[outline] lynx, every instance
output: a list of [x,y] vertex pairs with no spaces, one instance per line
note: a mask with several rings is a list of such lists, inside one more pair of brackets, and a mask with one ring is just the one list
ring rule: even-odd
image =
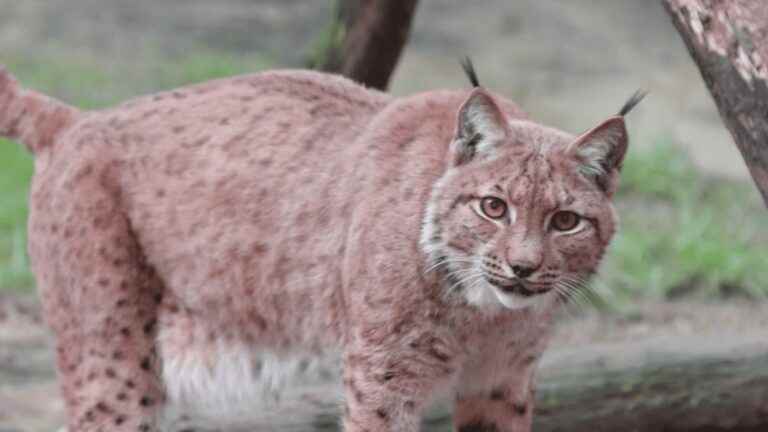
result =
[[438,396],[454,400],[454,429],[463,432],[530,431],[536,363],[545,347],[554,309],[594,274],[615,230],[617,217],[611,202],[628,142],[624,116],[641,98],[632,97],[620,112],[583,134],[573,135],[533,122],[516,106],[479,85],[472,70],[467,68],[474,85],[470,90],[434,91],[398,98],[362,87],[338,76],[307,71],[274,71],[223,79],[139,98],[108,110],[85,112],[22,87],[0,68],[0,135],[23,142],[35,157],[35,173],[30,193],[29,252],[47,322],[56,336],[57,365],[70,431],[165,431],[164,418],[173,407],[214,415],[235,404],[257,404],[268,370],[254,368],[254,359],[269,355],[278,364],[298,352],[338,352],[343,362],[343,431],[418,431],[422,411]]

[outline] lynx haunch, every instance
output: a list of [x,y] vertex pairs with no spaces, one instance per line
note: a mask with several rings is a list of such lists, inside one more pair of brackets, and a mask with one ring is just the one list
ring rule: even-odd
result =
[[137,99],[111,109],[86,113],[22,87],[0,68],[0,135],[23,142],[36,158],[30,201],[29,250],[47,321],[56,335],[58,369],[71,431],[165,431],[164,418],[171,408],[216,416],[234,405],[258,404],[259,387],[271,379],[252,365],[264,353],[279,361],[298,352],[338,351],[343,358],[344,431],[418,431],[422,410],[438,395],[455,399],[454,422],[457,431],[528,431],[531,423],[536,362],[545,346],[552,310],[594,274],[617,225],[611,201],[628,141],[623,116],[640,98],[633,98],[620,113],[577,137],[530,121],[515,105],[479,86],[470,90],[435,91],[399,98],[369,90],[336,76],[304,71],[275,71],[214,81]]

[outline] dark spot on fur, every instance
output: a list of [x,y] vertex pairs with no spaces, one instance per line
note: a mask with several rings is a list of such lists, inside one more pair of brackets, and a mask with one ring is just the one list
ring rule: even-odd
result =
[[404,406],[407,410],[412,411],[415,409],[415,402],[409,400],[404,403]]
[[365,402],[364,401],[364,397],[363,393],[359,390],[354,379],[350,377],[350,379],[345,381],[345,383],[349,388],[356,402],[361,403]]
[[394,378],[395,377],[395,373],[393,372],[386,372],[382,377],[384,381],[388,381]]
[[150,358],[148,357],[144,357],[141,362],[140,365],[141,369],[145,370],[143,371],[148,371],[151,369],[151,365]]
[[110,378],[114,378],[116,377],[116,373],[114,369],[110,368],[106,368],[105,373],[106,377]]
[[267,252],[269,248],[266,244],[260,243],[254,243],[251,249],[255,254],[263,254]]
[[115,418],[114,423],[116,425],[120,425],[125,422],[126,419],[125,416],[120,415]]
[[97,410],[101,412],[106,413],[111,411],[109,407],[103,402],[98,402],[95,407],[96,407]]
[[148,432],[150,431],[150,427],[148,424],[144,423],[141,423],[138,428],[139,432]]
[[531,355],[526,356],[523,361],[523,364],[528,365],[529,365],[535,362],[538,358],[538,356],[536,355],[531,354]]
[[380,418],[382,419],[386,419],[388,418],[388,414],[386,410],[382,408],[378,408],[376,411],[376,415]]
[[156,320],[152,320],[148,321],[143,327],[143,331],[146,335],[150,335],[153,331],[156,324]]
[[523,415],[526,414],[527,410],[527,404],[524,402],[517,402],[519,403],[514,403],[512,407],[513,407],[514,412],[519,415]]
[[119,392],[116,396],[116,399],[119,401],[123,401],[127,400],[127,394],[123,392]]
[[146,407],[151,406],[154,404],[154,400],[152,398],[145,396],[141,398],[139,402],[140,405]]
[[124,327],[120,329],[120,333],[122,336],[129,337],[131,333],[129,328],[125,327]]
[[132,380],[128,379],[130,380],[126,380],[125,383],[126,387],[131,389],[135,388],[135,384]]
[[428,352],[430,356],[431,356],[442,362],[446,362],[450,360],[450,356],[446,355],[447,354],[441,352],[438,350],[433,346],[431,346]]
[[486,423],[482,421],[477,421],[470,423],[466,424],[459,427],[458,432],[498,432],[498,429],[496,425],[492,423]]
[[498,388],[491,390],[490,397],[490,399],[494,401],[504,400],[504,389]]

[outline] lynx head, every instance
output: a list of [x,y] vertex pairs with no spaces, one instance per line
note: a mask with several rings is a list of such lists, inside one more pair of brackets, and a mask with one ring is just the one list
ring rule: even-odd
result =
[[577,137],[528,121],[509,119],[491,94],[478,86],[470,94],[458,110],[455,133],[450,146],[446,172],[434,186],[424,221],[421,244],[429,259],[430,268],[440,272],[444,279],[446,294],[489,311],[502,306],[512,309],[522,308],[562,296],[582,285],[595,271],[614,233],[618,218],[611,203],[628,140],[623,116],[644,96],[637,93],[619,113]]

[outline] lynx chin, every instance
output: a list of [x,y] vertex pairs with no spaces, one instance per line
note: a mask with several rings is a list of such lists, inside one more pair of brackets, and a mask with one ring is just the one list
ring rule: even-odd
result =
[[628,143],[624,115],[642,98],[636,94],[619,113],[576,136],[532,121],[516,105],[478,85],[469,90],[434,91],[398,98],[361,87],[341,77],[306,71],[274,71],[213,81],[132,100],[108,110],[85,112],[21,87],[4,69],[0,69],[0,135],[24,143],[36,160],[30,200],[29,251],[47,321],[56,336],[58,373],[67,409],[69,431],[167,431],[169,412],[184,412],[209,418],[226,417],[234,406],[257,411],[265,392],[277,392],[292,358],[299,353],[339,353],[342,359],[344,396],[339,415],[345,432],[417,431],[424,408],[439,395],[455,401],[455,431],[517,432],[531,429],[535,365],[546,344],[552,311],[594,274],[618,223],[611,201]]

